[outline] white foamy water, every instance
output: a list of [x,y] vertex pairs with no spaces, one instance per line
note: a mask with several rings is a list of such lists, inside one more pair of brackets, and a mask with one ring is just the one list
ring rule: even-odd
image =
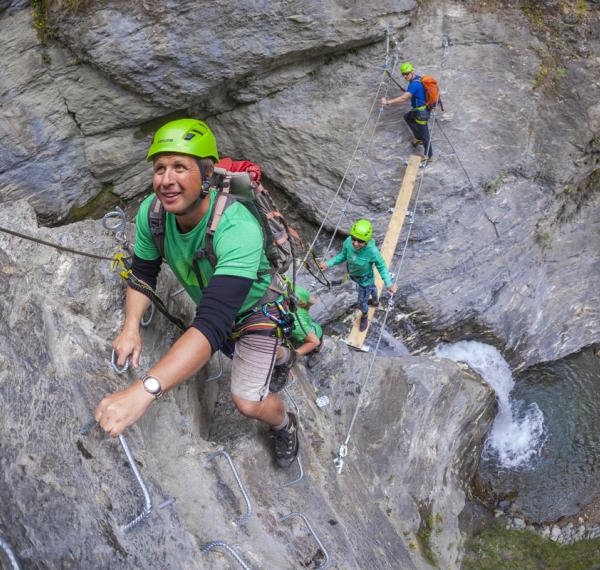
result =
[[526,468],[532,466],[532,461],[539,453],[546,438],[543,413],[535,402],[526,407],[522,401],[510,401],[510,394],[514,386],[514,381],[510,367],[496,348],[477,341],[461,341],[456,343],[439,345],[436,349],[436,355],[458,362],[465,362],[483,378],[495,391],[498,399],[498,412],[486,441],[484,452],[486,458],[496,457],[499,465],[506,468]]

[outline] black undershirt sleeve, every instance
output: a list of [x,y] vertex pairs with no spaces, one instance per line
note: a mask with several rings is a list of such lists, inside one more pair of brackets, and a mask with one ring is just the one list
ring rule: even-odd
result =
[[154,260],[145,260],[138,257],[134,254],[131,268],[133,275],[144,282],[155,290],[158,275],[160,271],[162,263],[162,258],[158,258]]
[[249,278],[225,275],[220,275],[212,277],[203,293],[202,299],[196,310],[196,314],[191,326],[202,332],[209,342],[213,353],[219,349],[227,339],[233,327],[235,319],[253,284],[253,280]]

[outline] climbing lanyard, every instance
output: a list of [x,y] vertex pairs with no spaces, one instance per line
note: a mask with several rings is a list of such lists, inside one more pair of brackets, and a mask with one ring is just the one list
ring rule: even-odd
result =
[[155,306],[167,319],[178,327],[182,332],[188,328],[182,320],[171,314],[163,302],[153,288],[135,276],[132,271],[129,264],[122,253],[116,253],[111,260],[111,269],[119,273],[120,277],[124,279],[131,288],[147,296],[153,302]]
[[[331,282],[327,278],[321,269],[318,261],[315,255],[313,250],[311,249],[308,253],[303,265],[312,277],[316,279],[319,283],[329,288],[331,287]],[[317,272],[313,272],[310,266],[309,259],[313,262],[315,267],[317,268]]]

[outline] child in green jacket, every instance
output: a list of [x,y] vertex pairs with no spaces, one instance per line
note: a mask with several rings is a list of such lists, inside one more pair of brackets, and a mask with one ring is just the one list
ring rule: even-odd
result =
[[323,333],[321,327],[317,322],[313,320],[309,313],[310,306],[316,303],[316,298],[306,289],[298,285],[295,287],[295,294],[297,301],[297,306],[295,314],[295,326],[290,339],[295,349],[296,354],[300,356],[304,355],[308,356],[307,363],[307,367],[311,368],[317,364],[320,359],[320,352]]
[[373,231],[371,221],[364,219],[360,219],[352,226],[349,237],[344,241],[341,252],[331,259],[320,264],[321,269],[324,270],[345,261],[347,264],[349,276],[357,285],[358,298],[357,305],[362,314],[359,328],[361,332],[367,329],[368,322],[368,306],[369,302],[376,307],[379,303],[377,289],[374,282],[373,264],[375,265],[385,285],[393,295],[398,287],[393,283],[386,264],[372,237]]

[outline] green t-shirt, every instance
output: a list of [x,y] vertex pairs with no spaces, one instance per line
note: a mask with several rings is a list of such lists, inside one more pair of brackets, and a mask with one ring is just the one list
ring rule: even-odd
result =
[[[291,336],[292,343],[297,346],[304,343],[304,339],[312,330],[320,340],[323,334],[320,325],[313,320],[309,313],[308,309],[298,306],[295,315],[295,326]],[[296,285],[295,292],[296,297],[303,303],[308,303],[310,296],[310,292],[302,287]]]
[[[164,258],[178,279],[195,303],[199,304],[202,298],[202,289],[206,287],[213,275],[229,275],[249,278],[255,280],[238,314],[252,308],[261,300],[271,280],[270,274],[263,275],[259,283],[256,275],[270,270],[270,264],[264,252],[262,227],[252,213],[238,201],[227,207],[217,227],[213,240],[213,248],[218,262],[214,269],[207,258],[200,259],[198,263],[201,277],[204,283],[201,289],[193,268],[193,262],[196,252],[204,247],[206,230],[217,192],[213,190],[210,193],[210,207],[208,212],[194,228],[188,232],[182,234],[177,227],[175,215],[167,211],[165,221],[164,248]],[[148,211],[155,195],[151,194],[143,201],[136,217],[136,238],[134,252],[140,258],[146,260],[155,260],[161,255],[153,240],[148,221]]]

